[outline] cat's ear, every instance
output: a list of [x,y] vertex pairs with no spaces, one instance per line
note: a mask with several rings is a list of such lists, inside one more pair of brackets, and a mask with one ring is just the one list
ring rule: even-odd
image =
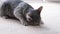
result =
[[43,8],[43,6],[40,6],[37,10],[39,14],[40,14]]

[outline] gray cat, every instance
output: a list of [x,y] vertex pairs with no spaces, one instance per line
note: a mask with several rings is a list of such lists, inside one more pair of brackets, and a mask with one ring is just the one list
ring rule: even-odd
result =
[[42,6],[35,10],[32,6],[20,0],[8,0],[4,2],[1,7],[1,16],[0,14],[1,17],[5,16],[6,18],[10,18],[8,17],[13,18],[17,18],[21,23],[22,24],[26,26],[29,25],[34,25],[34,26],[36,25],[40,25],[41,19],[40,13],[41,13],[43,7]]

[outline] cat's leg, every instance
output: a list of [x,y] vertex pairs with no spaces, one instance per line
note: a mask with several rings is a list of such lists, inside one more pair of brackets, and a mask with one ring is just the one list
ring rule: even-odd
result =
[[19,19],[21,23],[22,24],[26,26],[28,26],[28,24],[26,20],[24,20],[21,16]]
[[22,14],[21,14],[18,12],[14,12],[14,16],[21,21],[20,22],[20,23],[26,26],[28,25],[27,21],[25,19]]

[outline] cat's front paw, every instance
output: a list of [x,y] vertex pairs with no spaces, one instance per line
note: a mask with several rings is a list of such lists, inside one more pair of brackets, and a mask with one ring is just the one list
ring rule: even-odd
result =
[[28,26],[28,23],[26,21],[22,21],[21,24],[25,26]]
[[23,23],[24,26],[28,26],[28,24],[27,23]]

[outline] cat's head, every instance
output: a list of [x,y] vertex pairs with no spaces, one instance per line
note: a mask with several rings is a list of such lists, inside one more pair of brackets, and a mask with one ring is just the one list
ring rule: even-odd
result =
[[40,22],[41,18],[40,14],[42,10],[43,6],[40,6],[38,9],[30,11],[26,14],[26,18],[28,22],[32,22],[37,24],[37,22]]

